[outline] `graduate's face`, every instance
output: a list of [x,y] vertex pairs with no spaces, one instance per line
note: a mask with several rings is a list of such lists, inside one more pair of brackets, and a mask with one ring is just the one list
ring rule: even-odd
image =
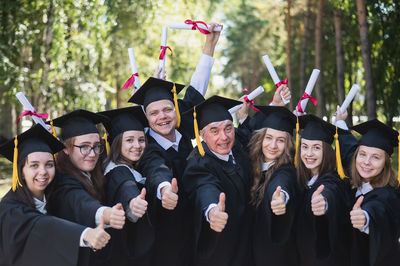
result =
[[143,131],[131,130],[129,131],[125,131],[122,136],[121,149],[121,153],[124,158],[129,160],[133,162],[137,162],[139,160],[143,153],[146,146],[145,136]]
[[373,147],[363,146],[365,145],[360,145],[356,158],[356,168],[361,177],[367,180],[363,180],[368,182],[374,177],[380,174],[383,170],[385,163],[385,151],[381,149]]
[[150,103],[146,108],[146,116],[148,120],[150,128],[162,136],[170,140],[175,141],[175,129],[177,122],[177,116],[174,105],[170,100],[160,100]]
[[218,122],[214,122],[209,124],[200,131],[200,133],[204,141],[207,145],[212,151],[222,155],[229,154],[234,144],[234,140],[235,136],[234,127],[232,121],[228,120]]
[[44,193],[45,188],[51,183],[54,178],[55,174],[55,167],[54,158],[52,154],[47,152],[35,152],[28,154],[25,164],[22,169],[23,177],[27,185],[28,189],[32,192],[33,196],[41,200],[42,200]]
[[269,162],[277,160],[283,153],[286,147],[287,137],[287,133],[284,131],[277,130],[270,128],[268,128],[265,133],[265,135],[262,144],[262,150],[264,157],[265,162]]
[[313,140],[301,139],[301,159],[304,164],[306,168],[310,169],[312,174],[314,175],[318,174],[320,166],[321,166],[323,155],[323,148],[322,141],[318,140]]
[[100,138],[99,134],[95,133],[90,133],[92,134],[87,134],[79,136],[74,137],[73,146],[65,148],[64,151],[69,157],[74,166],[80,170],[85,172],[89,172],[94,169],[99,158],[99,154],[96,154],[92,148],[88,155],[83,155],[80,150],[80,148],[75,146],[88,145],[92,147],[96,145],[100,144]]

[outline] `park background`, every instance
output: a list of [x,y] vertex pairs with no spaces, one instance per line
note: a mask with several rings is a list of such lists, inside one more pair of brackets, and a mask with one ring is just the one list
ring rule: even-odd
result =
[[[47,113],[53,118],[78,108],[99,111],[126,106],[132,91],[120,89],[131,74],[127,49],[134,48],[141,84],[152,75],[157,66],[161,39],[161,28],[171,22],[182,22],[188,19],[222,23],[224,27],[214,55],[216,59],[206,97],[216,94],[234,98],[241,97],[243,88],[253,90],[262,84],[266,93],[255,99],[257,104],[268,104],[274,92],[274,85],[262,59],[263,55],[268,54],[281,79],[288,78],[292,96],[289,108],[294,109],[314,68],[322,70],[312,95],[319,101],[316,107],[309,103],[306,111],[329,120],[354,83],[360,84],[361,89],[349,108],[349,124],[356,124],[376,117],[398,130],[400,122],[400,2],[391,0],[374,1],[370,0],[251,0],[177,0],[173,1],[151,0],[1,0],[0,8],[0,135],[8,139],[20,132],[32,122],[28,116],[17,126],[15,122],[23,110],[15,95],[18,91],[22,91],[39,113]],[[188,84],[199,59],[205,39],[204,35],[197,31],[170,30],[168,32],[168,45],[173,49],[173,55],[166,58],[167,80]],[[0,198],[10,188],[11,164],[2,157],[0,163]],[[397,172],[397,148],[393,157],[393,166]]]

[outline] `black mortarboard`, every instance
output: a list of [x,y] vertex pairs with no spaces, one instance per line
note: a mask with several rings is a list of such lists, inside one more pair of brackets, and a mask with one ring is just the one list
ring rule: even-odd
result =
[[174,103],[174,96],[172,91],[175,84],[176,90],[176,95],[186,86],[179,84],[152,77],[150,77],[134,94],[128,101],[141,105],[143,105],[145,109],[149,104],[156,101],[165,99],[170,100]]
[[366,146],[379,148],[385,151],[390,155],[392,155],[394,147],[398,146],[398,137],[399,133],[393,129],[376,119],[371,120],[352,127],[351,129],[356,131],[362,135],[361,139],[359,141],[359,145],[363,145]]
[[100,112],[98,114],[104,115],[110,119],[110,121],[103,124],[106,128],[108,133],[111,139],[110,143],[118,135],[126,131],[135,130],[144,131],[144,127],[148,127],[148,123],[144,113],[141,106],[131,106],[133,107],[122,108]]
[[93,133],[99,133],[96,124],[100,123],[104,123],[108,121],[108,118],[102,115],[97,114],[86,110],[79,109],[57,118],[53,120],[53,125],[62,128],[62,139],[66,140],[72,137]]
[[256,106],[263,114],[264,112],[263,120],[259,122],[258,128],[270,128],[287,132],[293,135],[293,131],[296,127],[296,116],[290,111],[287,108],[279,106]]
[[37,124],[36,125],[19,135],[15,138],[10,140],[6,142],[0,146],[0,154],[1,154],[10,161],[13,162],[13,188],[14,192],[18,184],[22,186],[18,179],[17,164],[19,162],[24,158],[31,153],[36,152],[48,152],[54,154],[58,152],[64,148],[64,145],[45,129],[41,125]]
[[[333,143],[334,136],[336,132],[336,126],[333,125],[316,116],[311,114],[307,114],[299,117],[300,128],[304,129],[301,134],[301,138],[312,140],[320,140],[325,142],[329,144]],[[345,131],[338,128],[338,132],[344,133]]]

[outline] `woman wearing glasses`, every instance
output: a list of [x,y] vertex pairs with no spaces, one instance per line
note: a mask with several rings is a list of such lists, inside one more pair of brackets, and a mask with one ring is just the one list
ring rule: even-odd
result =
[[106,159],[104,164],[105,168],[106,188],[106,201],[108,205],[113,205],[120,202],[126,214],[127,220],[123,230],[111,230],[110,233],[112,237],[110,254],[108,254],[108,265],[150,265],[150,253],[154,240],[154,231],[147,213],[148,203],[146,200],[146,193],[145,184],[146,178],[142,176],[138,169],[140,160],[146,147],[146,140],[144,131],[144,127],[148,124],[145,114],[140,106],[134,106],[125,108],[111,110],[98,113],[109,118],[110,122],[104,124],[109,135],[108,139],[110,143],[110,153]]
[[[104,149],[96,124],[107,121],[106,117],[84,110],[77,110],[53,120],[53,124],[62,128],[62,140],[66,148],[57,154],[57,169],[60,173],[60,177],[55,186],[55,191],[51,200],[50,208],[50,212],[57,216],[83,225],[92,227],[97,226],[100,222],[100,217],[103,216],[105,224],[117,229],[123,228],[125,221],[125,215],[121,204],[117,204],[112,207],[105,206],[104,187],[105,182],[99,157],[103,153]],[[100,252],[96,252],[100,255],[91,256],[91,262],[95,261],[96,257],[101,256]]]

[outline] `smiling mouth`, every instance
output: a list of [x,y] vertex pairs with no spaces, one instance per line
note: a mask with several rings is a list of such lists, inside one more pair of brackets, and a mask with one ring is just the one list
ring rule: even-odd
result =
[[49,178],[35,178],[35,181],[41,185],[47,184],[47,181],[48,183]]
[[316,159],[312,159],[306,158],[305,161],[307,164],[312,164],[316,162]]
[[157,124],[159,126],[163,126],[168,125],[172,122],[169,121],[167,122],[165,122]]

